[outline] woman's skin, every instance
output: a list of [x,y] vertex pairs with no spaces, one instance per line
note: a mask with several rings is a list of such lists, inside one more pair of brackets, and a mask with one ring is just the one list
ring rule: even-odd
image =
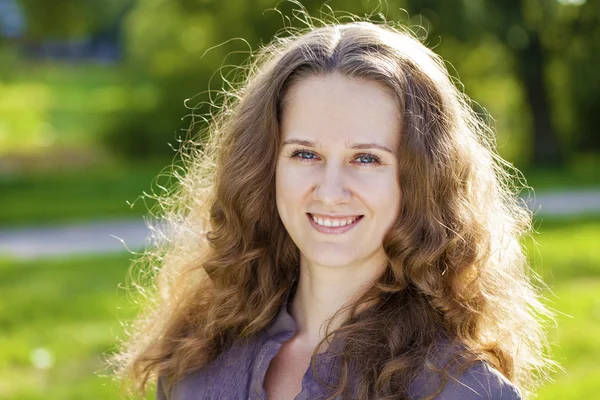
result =
[[[292,300],[290,312],[296,322],[297,334],[286,343],[276,358],[287,355],[305,360],[299,370],[304,374],[312,351],[324,336],[324,322],[328,319],[364,286],[378,278],[385,270],[387,263],[382,244],[383,237],[397,219],[400,201],[400,190],[398,181],[396,148],[401,128],[397,104],[383,86],[375,82],[333,74],[325,76],[314,76],[303,79],[291,88],[283,108],[281,132],[283,144],[278,158],[276,174],[276,199],[278,211],[284,225],[300,251],[300,277],[296,294]],[[363,216],[350,228],[318,228],[307,213],[322,217],[336,215],[349,217]],[[323,232],[318,229],[347,229],[343,233]],[[332,331],[343,322],[341,318],[331,324]]]

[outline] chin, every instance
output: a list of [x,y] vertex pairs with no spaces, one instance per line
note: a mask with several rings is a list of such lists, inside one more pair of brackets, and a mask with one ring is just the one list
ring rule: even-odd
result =
[[355,263],[358,259],[358,257],[348,254],[348,251],[344,251],[340,250],[332,251],[323,250],[321,251],[314,252],[311,256],[307,258],[309,262],[324,266],[331,267],[343,267]]

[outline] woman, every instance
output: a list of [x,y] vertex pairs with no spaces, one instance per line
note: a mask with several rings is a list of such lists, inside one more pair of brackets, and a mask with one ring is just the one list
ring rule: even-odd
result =
[[391,27],[364,22],[313,27],[302,35],[279,40],[264,48],[246,83],[212,122],[207,146],[185,153],[187,172],[177,193],[163,197],[164,218],[173,223],[161,231],[168,239],[151,252],[148,264],[156,267],[156,295],[133,327],[130,340],[120,356],[120,372],[142,393],[150,379],[158,376],[158,399],[511,399],[530,398],[551,363],[547,356],[541,315],[552,319],[532,286],[519,239],[529,229],[530,217],[509,187],[508,165],[495,152],[491,133],[470,108],[467,98],[454,87],[440,58],[408,34]]

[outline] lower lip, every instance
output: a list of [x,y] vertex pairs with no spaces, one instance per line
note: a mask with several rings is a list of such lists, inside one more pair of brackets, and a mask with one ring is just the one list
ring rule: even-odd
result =
[[315,222],[310,214],[306,214],[312,226],[318,231],[325,234],[339,234],[344,233],[350,230],[360,222],[363,218],[363,215],[350,224],[343,226],[333,227],[329,227],[320,225]]

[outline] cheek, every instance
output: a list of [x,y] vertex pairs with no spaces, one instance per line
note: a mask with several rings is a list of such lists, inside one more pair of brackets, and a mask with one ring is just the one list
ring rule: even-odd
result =
[[360,177],[356,182],[362,189],[363,193],[369,193],[371,198],[375,198],[379,199],[377,202],[387,203],[392,202],[400,197],[400,190],[397,179],[394,174],[388,173],[383,174],[371,174]]
[[284,161],[276,170],[276,185],[283,190],[299,192],[306,190],[310,180],[311,174],[310,168],[305,168],[289,165],[290,163]]
[[390,192],[388,196],[389,202],[389,211],[391,218],[391,225],[395,222],[399,215],[401,199],[401,194],[400,189],[397,184],[396,184]]
[[277,168],[276,173],[276,200],[278,209],[281,215],[286,210],[294,207],[300,203],[303,197],[303,187],[305,186],[302,175],[297,173],[297,169],[282,166]]
[[396,220],[400,206],[400,189],[396,177],[392,174],[388,175],[383,175],[378,177],[374,177],[363,185],[363,193],[369,200],[369,202],[376,211],[381,214],[388,215],[390,220]]

